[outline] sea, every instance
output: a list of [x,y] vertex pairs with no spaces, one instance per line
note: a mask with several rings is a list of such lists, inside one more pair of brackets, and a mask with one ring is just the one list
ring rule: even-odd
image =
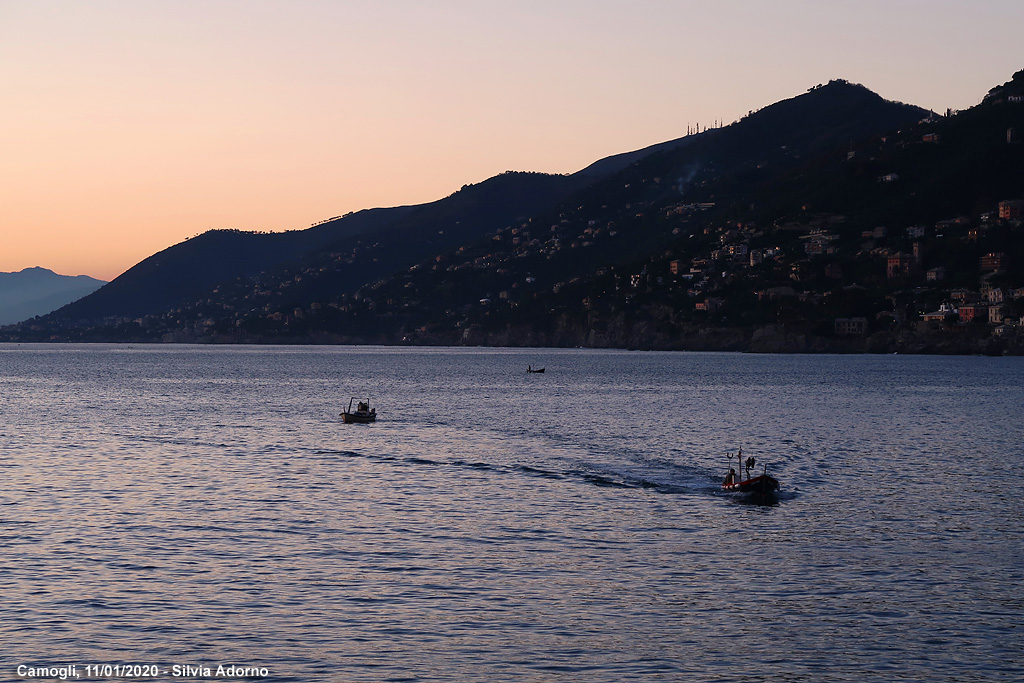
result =
[[[770,355],[559,349],[0,344],[0,680],[544,681],[885,682],[1024,682],[1024,358],[884,355]],[[739,450],[782,483],[778,501],[758,505],[720,492],[720,483]],[[374,424],[344,424],[339,415],[353,397],[369,400],[379,415]]]

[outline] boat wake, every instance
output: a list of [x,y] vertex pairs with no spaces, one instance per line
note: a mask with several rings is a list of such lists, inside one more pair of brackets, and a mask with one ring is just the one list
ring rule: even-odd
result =
[[[642,490],[662,494],[685,494],[714,492],[717,487],[706,475],[674,464],[675,471],[668,477],[645,477],[587,465],[571,466],[564,468],[554,468],[514,463],[510,464],[499,464],[461,459],[437,459],[418,456],[408,456],[381,454],[370,454],[344,450],[319,450],[318,455],[333,455],[392,463],[397,466],[453,468],[493,473],[504,476],[531,477],[556,481],[576,482],[601,488]],[[677,483],[685,477],[686,483]],[[662,481],[667,478],[673,481]]]

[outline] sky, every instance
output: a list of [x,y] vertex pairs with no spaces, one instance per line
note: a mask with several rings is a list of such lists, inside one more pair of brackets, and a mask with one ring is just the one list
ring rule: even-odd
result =
[[681,0],[0,0],[0,273],[41,266],[63,274],[112,279],[146,257],[208,229],[293,230],[358,209],[428,202],[507,170],[572,173],[601,158],[683,136],[691,125],[727,124],[753,111],[838,77],[867,86],[884,97],[940,111],[970,107],[1024,66],[1024,3],[1019,0],[723,0],[695,2]]

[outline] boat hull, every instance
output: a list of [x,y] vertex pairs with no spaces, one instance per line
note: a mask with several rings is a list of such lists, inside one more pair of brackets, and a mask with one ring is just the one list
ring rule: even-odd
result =
[[780,486],[778,480],[766,474],[739,482],[721,485],[724,492],[741,494],[750,500],[765,501],[777,500]]
[[376,416],[375,414],[371,414],[367,415],[354,413],[343,412],[341,415],[344,423],[370,423],[375,422]]

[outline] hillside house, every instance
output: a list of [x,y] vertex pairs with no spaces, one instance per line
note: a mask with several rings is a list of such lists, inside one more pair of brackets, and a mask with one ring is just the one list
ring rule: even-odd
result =
[[899,252],[889,256],[887,260],[887,277],[890,279],[910,275],[915,262],[914,258],[910,255]]
[[1024,200],[1007,200],[999,203],[999,218],[1003,220],[1021,220],[1024,216]]
[[855,317],[851,318],[836,318],[834,322],[834,332],[836,336],[850,337],[851,336],[864,336],[868,330],[868,322],[867,318],[861,317]]
[[976,320],[988,320],[988,304],[962,304],[957,310],[961,322],[967,323]]
[[724,248],[724,251],[734,258],[734,260],[746,260],[748,252],[748,246],[745,244],[738,244],[734,245],[729,245]]
[[805,240],[804,249],[805,253],[812,256],[815,256],[834,252],[830,244],[839,239],[838,235],[816,232],[809,235],[803,236],[799,239]]
[[802,302],[812,304],[816,306],[821,305],[825,297],[823,294],[813,291],[806,291],[798,294],[798,300]]
[[1005,255],[1001,252],[994,252],[982,256],[979,260],[980,269],[984,272],[1000,272],[1004,270],[1005,266]]
[[862,231],[862,239],[880,239],[887,236],[887,228],[884,226],[878,226],[870,230]]
[[957,310],[947,303],[943,303],[938,310],[922,314],[922,321],[927,322],[943,322],[947,317],[957,315]]
[[923,237],[925,234],[925,230],[924,226],[912,226],[906,228],[906,233],[908,237],[914,239]]
[[969,217],[964,216],[954,218],[941,220],[936,222],[935,228],[940,235],[946,231],[957,227],[970,225],[971,221]]
[[784,286],[779,287],[774,287],[763,290],[755,291],[759,301],[775,301],[783,298],[796,297],[797,293],[792,287]]
[[965,303],[976,302],[981,298],[980,293],[961,288],[959,288],[951,291],[950,295],[953,300]]

